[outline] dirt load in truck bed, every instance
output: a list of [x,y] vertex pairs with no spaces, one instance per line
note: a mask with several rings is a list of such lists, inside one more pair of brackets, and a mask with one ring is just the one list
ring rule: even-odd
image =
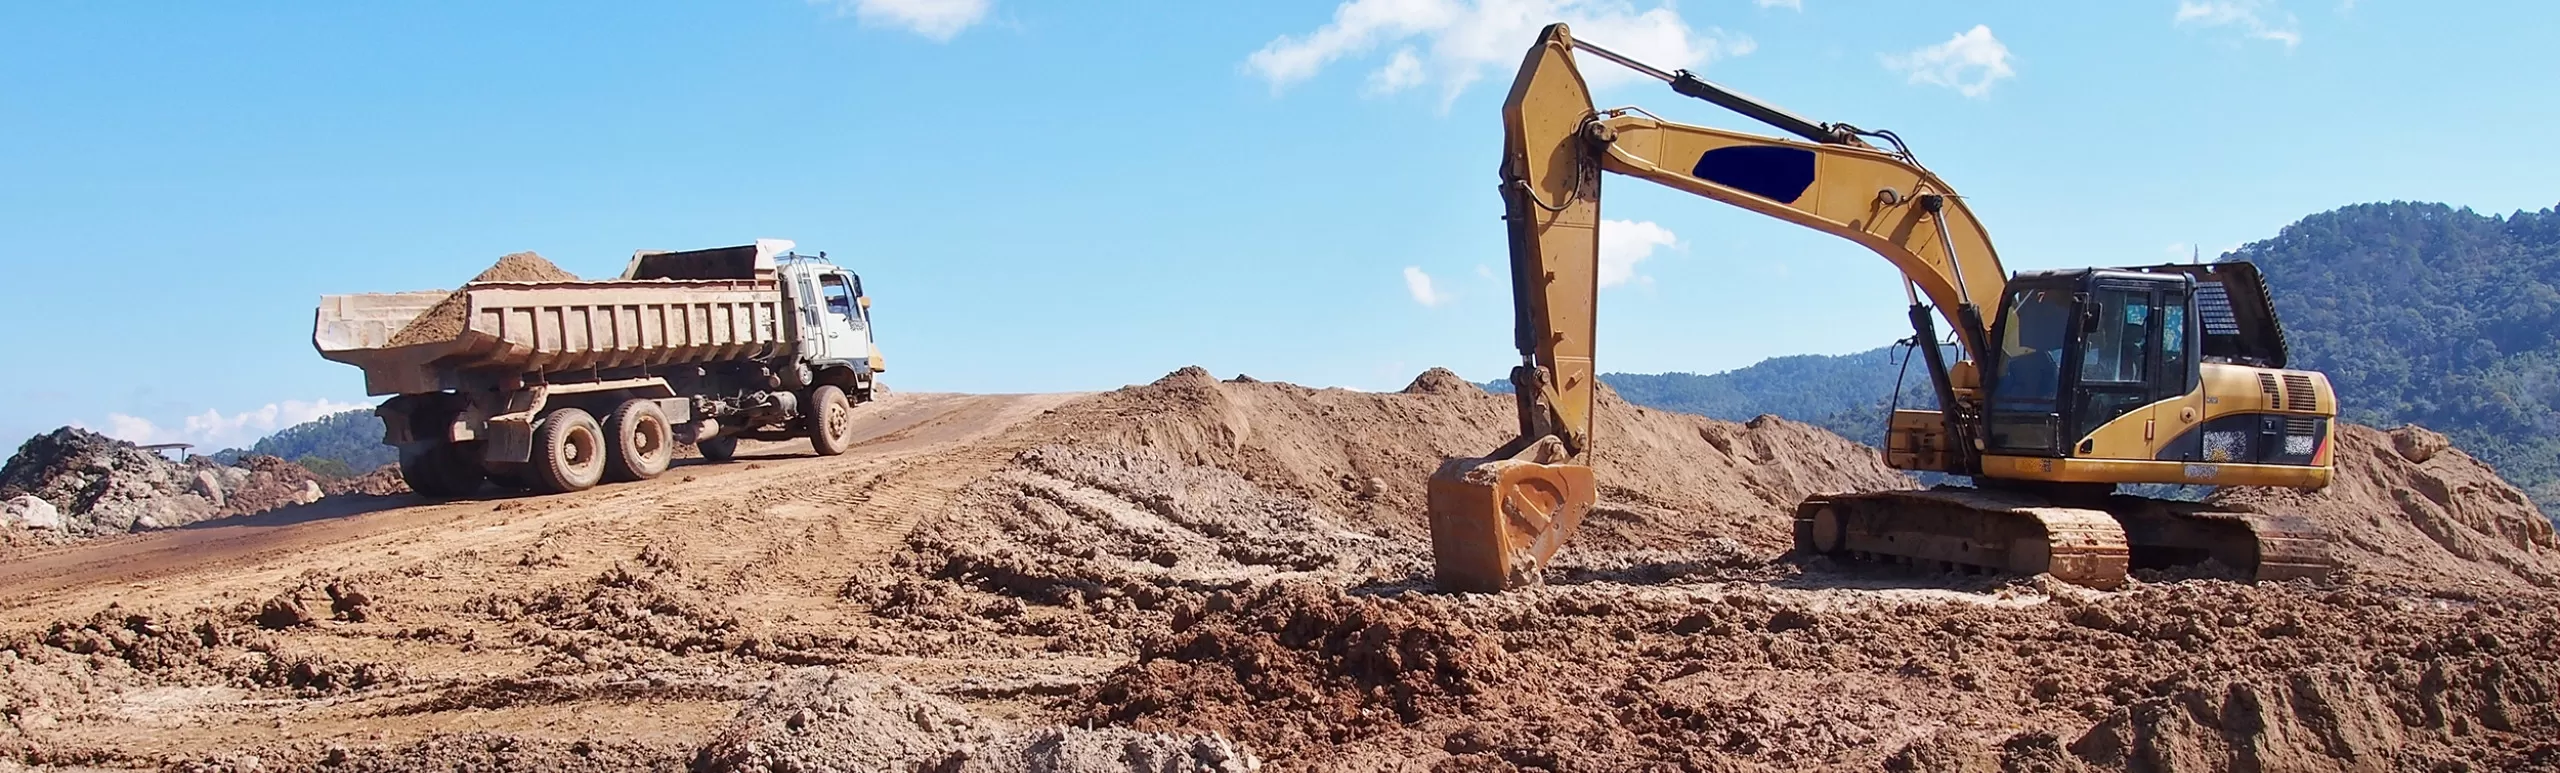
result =
[[262,769],[1515,770],[2512,770],[2560,766],[2560,616],[2549,533],[2529,504],[2460,451],[2357,428],[2342,434],[2340,488],[2307,498],[2231,491],[2226,503],[2297,507],[2346,533],[2348,570],[2335,584],[2256,584],[2139,574],[2125,590],[2104,593],[2033,578],[1944,576],[1786,560],[1790,505],[1806,493],[1911,485],[1858,445],[1773,417],[1740,424],[1637,408],[1603,395],[1597,454],[1604,501],[1546,586],[1499,596],[1431,593],[1421,486],[1440,458],[1492,449],[1512,427],[1510,403],[1436,370],[1396,394],[1217,379],[1187,368],[1152,383],[1098,395],[972,396],[899,393],[860,411],[864,444],[841,458],[806,458],[800,443],[748,449],[736,464],[682,466],[659,480],[574,495],[402,507],[347,516],[269,514],[259,526],[141,534],[0,564],[0,717],[20,762],[96,768]]
[[[405,326],[390,339],[390,346],[402,346],[448,340],[458,335],[468,326],[468,297],[466,291],[458,289]],[[560,268],[532,251],[505,255],[489,268],[473,278],[469,282],[526,282],[579,281],[578,277]]]

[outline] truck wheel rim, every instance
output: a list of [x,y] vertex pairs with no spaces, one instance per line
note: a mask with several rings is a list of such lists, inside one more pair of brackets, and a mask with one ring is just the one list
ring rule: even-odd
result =
[[594,433],[587,431],[583,426],[569,431],[563,441],[565,461],[567,466],[573,469],[584,469],[596,463],[600,457],[600,444]]
[[639,458],[654,459],[666,446],[664,439],[666,432],[663,424],[653,417],[642,416],[635,424],[633,446]]
[[849,411],[839,408],[829,411],[826,421],[826,429],[830,438],[841,440],[847,436],[850,425]]

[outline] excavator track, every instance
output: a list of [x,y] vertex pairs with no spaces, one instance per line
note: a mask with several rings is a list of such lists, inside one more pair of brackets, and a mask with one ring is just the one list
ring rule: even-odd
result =
[[2027,575],[2048,573],[2066,582],[2101,589],[2119,588],[2126,580],[2130,555],[2125,533],[2108,513],[2098,510],[2054,506],[2036,497],[1963,488],[1812,497],[1799,505],[1795,538],[1800,551],[1856,560],[1912,564],[1944,570],[1958,569]]
[[2108,509],[2123,527],[2132,546],[2132,567],[2159,569],[2215,563],[2247,580],[2325,579],[2337,568],[2328,548],[2334,536],[2313,522],[2299,516],[2216,510],[2198,503],[2119,496],[2111,498]]
[[2245,580],[2262,581],[2327,577],[2336,567],[2326,548],[2332,536],[2316,524],[2296,516],[2214,510],[2199,503],[2114,495],[2096,503],[2104,509],[2066,506],[2026,493],[1964,489],[1940,489],[1813,497],[1800,504],[1795,525],[1797,548],[1806,555],[1821,554],[1840,559],[2025,575],[2048,573],[2065,582],[2100,589],[2121,588],[2132,568],[2160,569],[2217,564]]

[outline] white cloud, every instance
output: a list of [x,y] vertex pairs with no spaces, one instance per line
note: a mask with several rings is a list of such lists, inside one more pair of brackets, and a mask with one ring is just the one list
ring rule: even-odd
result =
[[1412,47],[1408,46],[1398,50],[1387,65],[1371,74],[1369,80],[1369,91],[1374,94],[1388,94],[1404,90],[1421,84],[1425,78],[1422,64]]
[[937,42],[949,41],[966,29],[984,20],[992,9],[992,0],[811,0],[811,2],[835,5],[840,12],[848,8],[861,23],[902,28]]
[[2282,43],[2288,51],[2299,45],[2301,39],[2297,16],[2280,8],[2274,0],[2181,0],[2173,18],[2175,25],[2208,28],[2234,28],[2247,38]]
[[1798,11],[1802,11],[1802,0],[1754,0],[1758,6],[1764,8],[1782,7]]
[[1498,276],[1492,266],[1488,264],[1478,264],[1475,268],[1476,273],[1480,278],[1487,279],[1496,279]]
[[1678,240],[1673,232],[1651,221],[1604,220],[1599,227],[1598,286],[1604,288],[1616,286],[1636,277],[1635,270],[1637,264],[1650,257],[1657,248],[1676,245]]
[[1942,86],[1955,89],[1967,97],[1980,98],[1986,96],[1995,82],[2014,76],[2009,49],[1994,36],[1987,26],[1978,24],[1969,30],[1955,35],[1944,43],[1922,47],[1903,54],[1883,56],[1887,69],[1906,73],[1910,83]]
[[369,407],[361,403],[343,403],[326,399],[309,401],[287,400],[230,415],[214,409],[185,417],[179,426],[163,427],[150,420],[121,413],[109,413],[105,428],[96,430],[109,436],[139,444],[188,443],[195,445],[198,452],[245,447],[273,432],[335,413]]
[[1435,307],[1449,300],[1449,296],[1437,290],[1431,277],[1418,267],[1408,266],[1402,271],[1407,290],[1416,302],[1426,307]]
[[[1304,36],[1281,35],[1247,57],[1245,70],[1269,82],[1275,93],[1316,75],[1336,60],[1365,55],[1388,44],[1403,44],[1390,59],[1369,77],[1372,92],[1397,91],[1426,84],[1439,85],[1443,106],[1481,78],[1489,67],[1515,65],[1543,25],[1560,20],[1572,26],[1576,35],[1665,70],[1700,69],[1715,61],[1747,54],[1755,47],[1749,38],[1711,27],[1695,31],[1666,1],[1640,12],[1630,0],[1350,0],[1337,7],[1331,22]],[[1604,88],[1642,77],[1616,65],[1585,58],[1584,75],[1594,88]]]

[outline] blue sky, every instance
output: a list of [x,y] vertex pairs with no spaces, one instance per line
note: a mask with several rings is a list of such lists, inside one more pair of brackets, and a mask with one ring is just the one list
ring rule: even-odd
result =
[[[1391,390],[1432,364],[1491,379],[1512,363],[1495,183],[1500,89],[1540,22],[1566,18],[1586,38],[1718,80],[1812,117],[1896,130],[1973,203],[2012,269],[2153,262],[2264,238],[2302,215],[2357,201],[2431,199],[2496,212],[2553,205],[2560,160],[2533,131],[2560,123],[2560,93],[2537,83],[2560,12],[2547,3],[2308,0],[1886,4],[1833,0],[1362,0],[1358,2],[1134,3],[1013,0],[771,0],[721,3],[7,4],[0,17],[0,326],[12,331],[0,371],[0,438],[76,422],[142,439],[234,443],[326,408],[369,403],[355,369],[318,359],[308,340],[318,295],[450,287],[509,251],[535,250],[583,276],[612,274],[634,249],[710,247],[775,236],[843,258],[865,274],[895,387],[911,390],[1037,391],[1117,388],[1189,364],[1314,385]],[[1861,351],[1904,334],[1899,283],[1884,262],[1845,243],[1619,178],[1609,187],[1613,277],[1603,296],[1603,370],[1713,372],[1788,353]],[[1619,78],[1600,97],[1689,121],[1754,128],[1656,86]]]

